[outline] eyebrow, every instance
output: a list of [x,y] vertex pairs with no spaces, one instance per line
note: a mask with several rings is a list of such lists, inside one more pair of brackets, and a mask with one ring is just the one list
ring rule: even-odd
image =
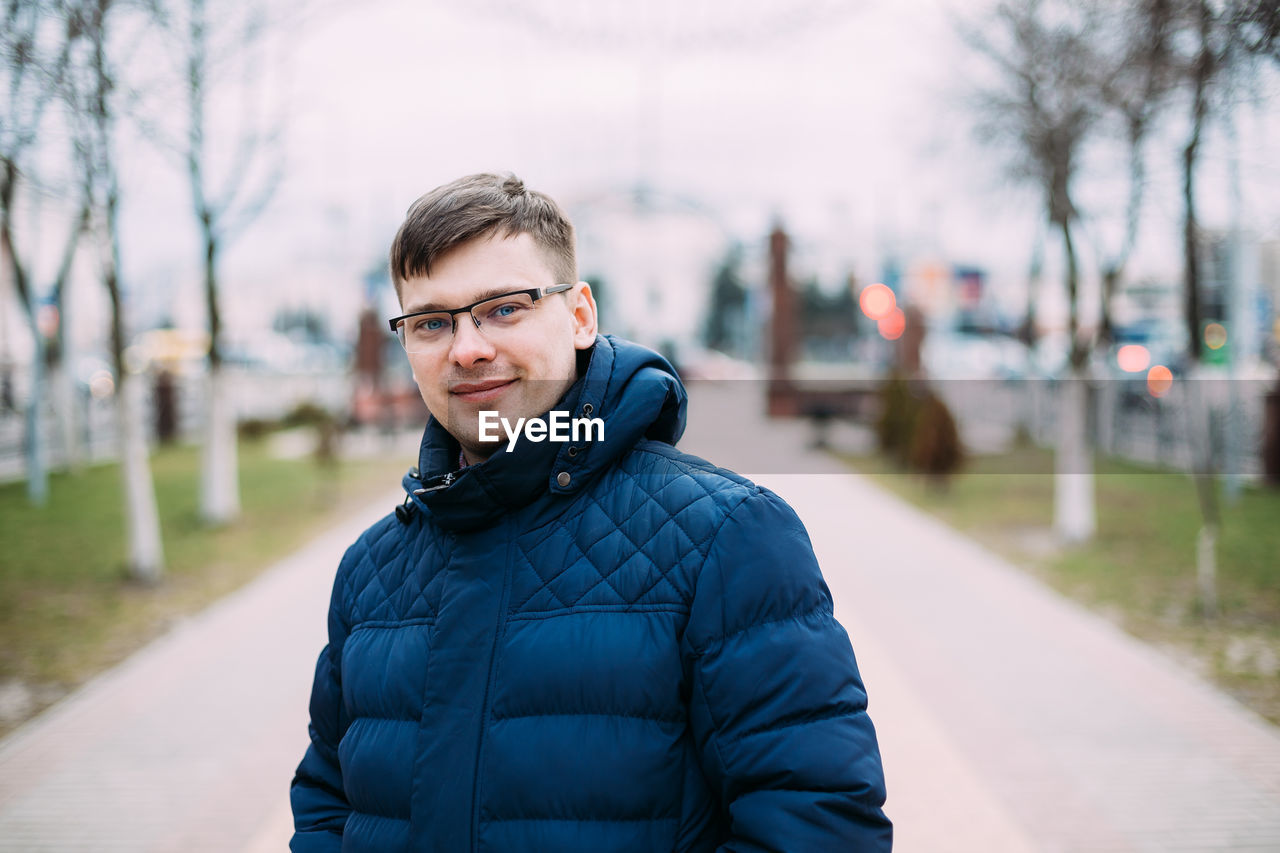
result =
[[[498,286],[482,291],[466,304],[473,304],[495,296],[536,288],[520,287]],[[424,303],[413,305],[406,305],[403,310],[405,314],[410,314],[435,311],[454,310],[432,300]]]

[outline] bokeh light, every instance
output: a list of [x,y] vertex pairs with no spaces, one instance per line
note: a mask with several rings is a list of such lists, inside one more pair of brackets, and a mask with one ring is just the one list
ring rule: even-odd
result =
[[904,312],[900,308],[894,307],[888,314],[877,320],[877,327],[880,334],[886,339],[891,341],[896,340],[903,334],[906,325]]
[[99,370],[93,374],[89,381],[89,389],[93,397],[97,399],[104,399],[111,396],[115,390],[114,380],[111,374],[105,370]]
[[1129,344],[1119,348],[1117,355],[1117,362],[1120,369],[1126,372],[1140,372],[1147,369],[1151,360],[1150,353],[1145,346],[1138,344]]
[[864,314],[870,319],[880,321],[889,316],[896,310],[896,298],[892,289],[882,283],[875,283],[869,285],[862,290],[859,296],[859,305]]
[[1163,365],[1155,365],[1148,370],[1147,379],[1148,390],[1153,397],[1163,397],[1170,389],[1173,382],[1173,376],[1171,370]]
[[1214,350],[1219,349],[1227,343],[1227,332],[1224,326],[1218,323],[1209,323],[1204,330],[1204,340],[1205,344],[1209,349]]

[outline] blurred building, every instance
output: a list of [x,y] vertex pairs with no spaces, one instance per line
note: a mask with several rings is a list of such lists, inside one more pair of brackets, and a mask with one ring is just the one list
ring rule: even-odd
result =
[[579,274],[596,285],[602,330],[619,334],[668,354],[697,345],[703,335],[715,268],[731,236],[710,208],[695,199],[642,186],[623,190],[609,190],[590,197],[571,199],[567,206],[577,234]]

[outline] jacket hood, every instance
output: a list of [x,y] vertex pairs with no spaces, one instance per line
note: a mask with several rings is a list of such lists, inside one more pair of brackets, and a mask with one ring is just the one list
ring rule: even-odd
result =
[[460,445],[433,417],[428,420],[421,445],[418,468],[406,474],[402,482],[410,500],[442,527],[461,531],[483,527],[545,494],[571,496],[641,440],[646,438],[674,445],[684,432],[688,395],[669,362],[655,351],[609,335],[598,337],[591,349],[586,351],[586,365],[576,382],[550,411],[567,411],[570,418],[599,418],[603,423],[603,439],[573,442],[531,441],[521,436],[511,449],[501,448],[484,462],[457,470]]

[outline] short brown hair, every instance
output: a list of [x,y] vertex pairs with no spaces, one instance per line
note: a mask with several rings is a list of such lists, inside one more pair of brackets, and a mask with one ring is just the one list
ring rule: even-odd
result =
[[513,174],[480,173],[467,176],[436,188],[417,199],[409,208],[390,248],[390,272],[398,296],[405,280],[410,277],[430,274],[432,264],[452,249],[472,240],[493,235],[512,236],[528,232],[546,256],[548,264],[558,283],[576,283],[577,275],[573,228],[563,210],[546,194],[526,189],[522,180]]

